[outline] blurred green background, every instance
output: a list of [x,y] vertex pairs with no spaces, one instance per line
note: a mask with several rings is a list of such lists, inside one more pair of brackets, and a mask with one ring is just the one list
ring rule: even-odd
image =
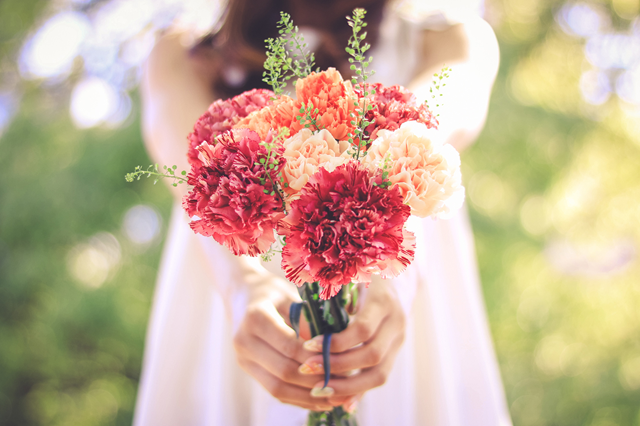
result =
[[[463,165],[486,301],[514,425],[640,426],[640,42],[640,3],[636,0],[586,0],[582,2],[490,0],[486,5],[486,18],[494,27],[501,45],[502,61],[486,127],[477,143],[463,155]],[[168,26],[178,14],[183,20],[216,14],[174,0],[154,1],[23,0],[0,2],[0,182],[0,296],[0,425],[127,425],[131,423],[146,327],[171,199],[167,189],[148,180],[127,185],[123,176],[135,166],[149,164],[139,131],[139,104],[135,89],[141,65],[158,29]]]

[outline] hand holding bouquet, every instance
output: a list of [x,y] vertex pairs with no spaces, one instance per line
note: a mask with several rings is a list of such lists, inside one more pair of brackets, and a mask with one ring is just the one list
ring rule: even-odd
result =
[[[312,71],[314,59],[288,15],[283,13],[279,24],[280,38],[267,40],[268,50],[264,78],[274,90],[255,89],[230,99],[215,101],[196,123],[190,136],[188,157],[192,168],[185,179],[175,176],[172,168],[162,175],[156,170],[136,170],[127,179],[154,174],[186,181],[192,188],[183,200],[183,207],[191,219],[190,225],[194,232],[211,237],[237,255],[269,257],[275,251],[282,252],[282,267],[288,279],[299,287],[303,303],[291,306],[290,320],[296,331],[302,311],[310,323],[312,335],[324,335],[325,386],[330,376],[329,351],[331,335],[346,329],[349,319],[344,307],[356,303],[355,283],[369,283],[373,274],[388,278],[398,277],[415,258],[415,235],[405,227],[408,217],[445,217],[460,206],[464,198],[458,152],[439,138],[436,118],[425,103],[420,103],[412,93],[399,86],[386,87],[368,82],[370,58],[366,58],[364,10],[356,9],[348,21],[354,32],[347,48],[355,77],[345,81],[337,70]],[[338,408],[331,413],[311,413],[309,424],[356,424],[351,415]],[[291,79],[295,79],[295,97],[285,94],[284,90]]]

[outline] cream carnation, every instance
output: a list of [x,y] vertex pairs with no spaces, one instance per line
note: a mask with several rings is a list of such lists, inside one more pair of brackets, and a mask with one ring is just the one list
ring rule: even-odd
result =
[[419,217],[434,216],[444,218],[460,207],[464,199],[464,188],[461,183],[460,160],[458,152],[449,144],[444,143],[435,130],[430,129],[423,123],[411,121],[403,123],[396,131],[381,130],[372,145],[363,161],[369,167],[382,169],[386,161],[386,169],[389,173],[388,178],[393,186],[398,186],[404,198],[404,202],[410,205],[413,214]]
[[321,166],[331,172],[338,166],[347,162],[349,158],[346,152],[349,147],[348,141],[337,141],[328,130],[324,129],[314,135],[310,129],[302,129],[295,135],[284,141],[284,155],[286,162],[283,172],[285,183],[289,184],[285,188],[286,192],[293,195],[300,191],[308,181],[310,176],[316,173]]

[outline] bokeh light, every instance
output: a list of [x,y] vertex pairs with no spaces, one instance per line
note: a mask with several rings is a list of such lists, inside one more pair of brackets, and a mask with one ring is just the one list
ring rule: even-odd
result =
[[73,277],[81,283],[91,288],[99,288],[107,279],[111,271],[118,266],[121,259],[121,248],[119,243],[115,236],[109,233],[103,232],[95,235],[87,242],[76,245],[71,251],[68,256],[68,268]]
[[627,70],[620,74],[616,81],[616,85],[615,89],[618,96],[625,101],[640,106],[640,65],[635,68],[630,70]]
[[92,127],[105,122],[115,115],[119,108],[119,96],[115,89],[105,81],[99,78],[93,77],[81,81],[74,87],[71,98],[70,112],[75,124],[81,128]]
[[160,217],[156,210],[149,206],[143,205],[137,205],[130,208],[126,213],[124,217],[123,224],[124,233],[134,244],[141,245],[145,245],[154,241],[159,235],[162,222]]
[[15,112],[16,102],[14,96],[7,92],[5,93],[0,92],[0,136],[2,136],[3,131],[10,122]]
[[592,3],[587,3],[583,2],[573,3],[569,2],[561,7],[560,12],[557,16],[560,25],[564,31],[570,34],[581,37],[589,37],[598,34],[600,31],[608,28],[610,24],[610,18],[602,9],[600,5]]
[[63,12],[49,18],[41,28],[28,40],[23,49],[20,59],[21,73],[28,78],[52,78],[70,72],[74,60],[77,55],[86,36],[90,29],[90,25],[86,16],[79,13],[69,12]]

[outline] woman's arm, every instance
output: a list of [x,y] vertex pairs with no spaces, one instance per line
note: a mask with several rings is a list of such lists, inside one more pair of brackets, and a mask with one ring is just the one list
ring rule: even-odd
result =
[[[217,286],[235,328],[234,343],[239,364],[279,400],[313,410],[322,410],[330,406],[325,398],[312,398],[309,391],[317,381],[316,377],[303,375],[298,372],[299,365],[314,353],[303,349],[303,342],[285,322],[290,304],[299,300],[295,287],[270,273],[260,265],[257,259],[234,256],[223,248],[221,262],[232,265],[234,286],[220,281]],[[177,165],[179,170],[190,170],[186,155],[188,145],[187,136],[197,119],[216,98],[210,89],[211,74],[209,70],[181,44],[179,35],[167,35],[160,39],[151,53],[146,65],[142,85],[142,128],[146,146],[153,160],[164,165]],[[182,185],[170,189],[178,202],[186,191],[186,187]]]
[[[437,103],[444,103],[443,107],[437,109],[441,132],[445,134],[446,140],[460,151],[464,149],[476,139],[483,127],[486,118],[491,90],[499,67],[499,48],[494,32],[487,22],[478,17],[463,24],[455,25],[443,31],[425,31],[418,64],[419,72],[408,87],[421,99],[426,99],[432,107]],[[434,73],[439,73],[444,65],[451,68],[450,77],[445,81],[446,87],[442,88],[443,97],[432,100],[429,90]]]
[[[453,26],[443,31],[425,31],[419,63],[419,71],[409,87],[420,99],[428,99],[430,85],[434,73],[439,72],[445,64],[452,69],[442,101],[446,106],[440,110],[440,130],[445,133],[446,140],[460,151],[475,140],[484,125],[491,91],[499,63],[499,50],[493,30],[484,20],[478,18],[466,23]],[[404,337],[405,312],[398,301],[392,282],[377,278],[368,290],[371,294],[365,301],[359,314],[346,331],[332,337],[332,371],[339,374],[362,368],[360,375],[345,379],[335,378],[328,383],[334,392],[329,400],[333,405],[344,404],[351,405],[366,391],[385,383],[393,365],[398,348]],[[316,355],[305,362],[310,366],[321,362],[321,357]]]
[[[145,67],[141,85],[142,105],[142,132],[147,149],[152,159],[162,165],[177,165],[179,170],[190,170],[186,155],[188,146],[187,136],[192,130],[195,122],[215,99],[205,74],[198,68],[198,60],[191,56],[187,48],[182,45],[178,34],[170,34],[160,38],[150,54]],[[186,191],[186,185],[181,185],[176,188],[170,186],[173,195],[179,200]]]

